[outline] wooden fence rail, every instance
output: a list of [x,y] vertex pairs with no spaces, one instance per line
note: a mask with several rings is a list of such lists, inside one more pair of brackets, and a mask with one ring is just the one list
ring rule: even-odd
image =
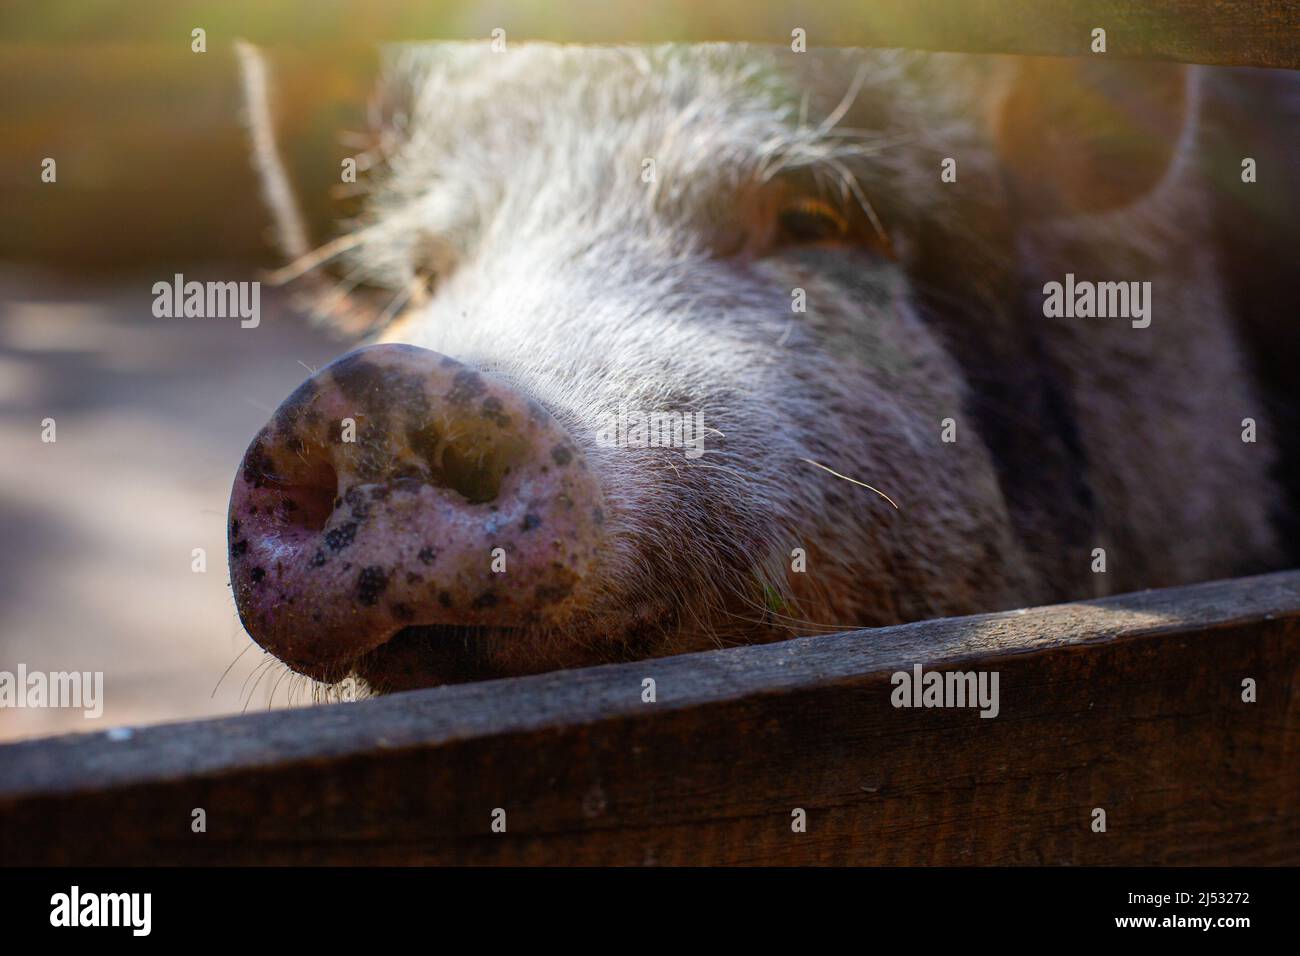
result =
[[280,0],[271,8],[262,0],[201,0],[181,5],[161,0],[137,0],[128,7],[85,5],[81,11],[17,7],[0,13],[0,34],[21,45],[87,40],[111,45],[149,43],[189,45],[190,29],[205,27],[212,50],[227,45],[234,34],[268,45],[302,48],[374,43],[389,40],[484,39],[500,28],[512,42],[533,39],[575,43],[631,43],[729,41],[789,44],[792,30],[803,29],[809,46],[893,46],[935,50],[1046,55],[1089,55],[1094,28],[1106,29],[1108,55],[1251,66],[1300,68],[1299,0],[640,0],[523,0],[486,4],[479,0],[344,0],[324,5],[315,0]]
[[713,0],[666,0],[644,4],[609,3],[605,0],[526,0],[474,14],[475,5],[452,3],[454,36],[483,36],[496,25],[515,38],[576,42],[746,41],[760,43],[790,43],[793,28],[803,29],[809,46],[905,47],[924,50],[1071,56],[1092,54],[1093,29],[1106,30],[1106,55],[1210,64],[1296,68],[1300,66],[1300,6],[1295,0],[955,0]]
[[[374,700],[135,730],[126,740],[95,733],[0,746],[0,861],[9,863],[434,863],[1271,864],[1300,864],[1300,571],[1087,602],[802,639],[776,644],[413,692]],[[918,664],[929,670],[998,672],[999,712],[989,720],[972,708],[895,708],[892,675]],[[194,810],[206,811],[206,833],[191,832]],[[643,701],[644,679],[655,680],[656,702]],[[1242,700],[1247,680],[1255,682],[1256,703]],[[806,813],[806,833],[791,827],[799,809]],[[1106,832],[1095,831],[1096,810],[1105,810]]]

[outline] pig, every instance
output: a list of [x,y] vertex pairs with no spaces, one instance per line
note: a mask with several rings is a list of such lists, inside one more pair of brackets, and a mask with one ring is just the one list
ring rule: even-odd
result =
[[[358,346],[306,380],[253,439],[234,480],[229,512],[230,576],[239,616],[252,638],[294,670],[326,683],[353,676],[382,692],[1064,601],[1266,570],[1285,563],[1283,448],[1217,240],[1214,177],[1206,172],[1211,72],[1187,66],[856,50],[806,52],[736,45],[602,48],[444,43],[390,49],[373,109],[381,160],[370,169],[363,208],[336,240],[312,252],[271,128],[266,63],[251,47],[240,50],[258,168],[295,281],[314,295],[314,310]],[[1045,305],[1069,283],[1068,312]],[[1217,177],[1237,179],[1236,154]]]

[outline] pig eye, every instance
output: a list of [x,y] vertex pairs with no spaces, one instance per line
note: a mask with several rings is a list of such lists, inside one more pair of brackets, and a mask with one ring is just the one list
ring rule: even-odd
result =
[[787,204],[778,212],[778,227],[782,244],[812,243],[846,239],[849,234],[849,222],[834,207],[820,200],[809,198],[801,198]]

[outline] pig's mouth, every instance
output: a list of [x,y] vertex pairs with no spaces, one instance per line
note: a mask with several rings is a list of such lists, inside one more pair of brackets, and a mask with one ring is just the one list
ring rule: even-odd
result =
[[435,624],[407,626],[395,633],[389,640],[353,661],[353,669],[376,692],[388,692],[406,690],[440,684],[469,682],[504,676],[504,671],[493,663],[493,651],[504,640],[518,640],[521,636],[518,628]]
[[381,693],[489,679],[505,675],[505,670],[493,663],[493,651],[507,641],[517,641],[525,636],[522,628],[495,626],[429,624],[403,626],[384,642],[359,655],[331,660],[297,660],[280,657],[285,666],[322,684],[335,685],[350,677],[361,677],[372,691]]

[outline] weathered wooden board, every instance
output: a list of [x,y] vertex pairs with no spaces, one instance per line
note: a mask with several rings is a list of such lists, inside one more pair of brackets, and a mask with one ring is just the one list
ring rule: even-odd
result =
[[516,0],[486,5],[479,0],[446,0],[417,4],[404,0],[345,0],[324,5],[314,0],[219,0],[178,4],[155,0],[136,0],[128,15],[117,8],[73,11],[35,7],[0,11],[0,34],[22,44],[86,39],[109,44],[162,43],[188,50],[192,28],[205,28],[210,50],[222,49],[233,36],[293,48],[395,40],[483,39],[499,28],[510,41],[537,39],[573,43],[732,41],[789,44],[792,29],[804,29],[809,46],[893,46],[937,50],[1053,55],[1089,54],[1093,28],[1106,29],[1108,55],[1242,65],[1300,67],[1300,3],[1295,0],[839,0],[662,0],[638,3],[603,0]]
[[1106,30],[1106,55],[1197,63],[1300,68],[1300,5],[1293,0],[944,0],[716,0],[683,0],[637,5],[607,3],[603,0],[529,0],[450,19],[459,38],[472,24],[485,36],[493,25],[506,30],[508,36],[570,42],[655,42],[716,40],[788,44],[793,28],[803,29],[809,46],[903,47],[926,50],[1047,55],[1091,55],[1092,30]]
[[[0,862],[11,863],[403,863],[1260,864],[1300,864],[1300,571],[1053,607],[933,622],[404,694],[370,701],[142,729],[119,741],[96,733],[0,746]],[[1001,713],[985,720],[974,710],[894,708],[890,675],[919,663],[928,669],[997,670]],[[807,810],[807,833],[791,832],[792,809]],[[207,833],[190,832],[193,809],[207,811]],[[1257,681],[1258,703],[1241,701],[1245,678]],[[490,830],[495,808],[506,810],[507,833]],[[1092,832],[1092,810],[1106,810],[1107,832]],[[656,681],[657,703],[641,701],[645,677]]]

